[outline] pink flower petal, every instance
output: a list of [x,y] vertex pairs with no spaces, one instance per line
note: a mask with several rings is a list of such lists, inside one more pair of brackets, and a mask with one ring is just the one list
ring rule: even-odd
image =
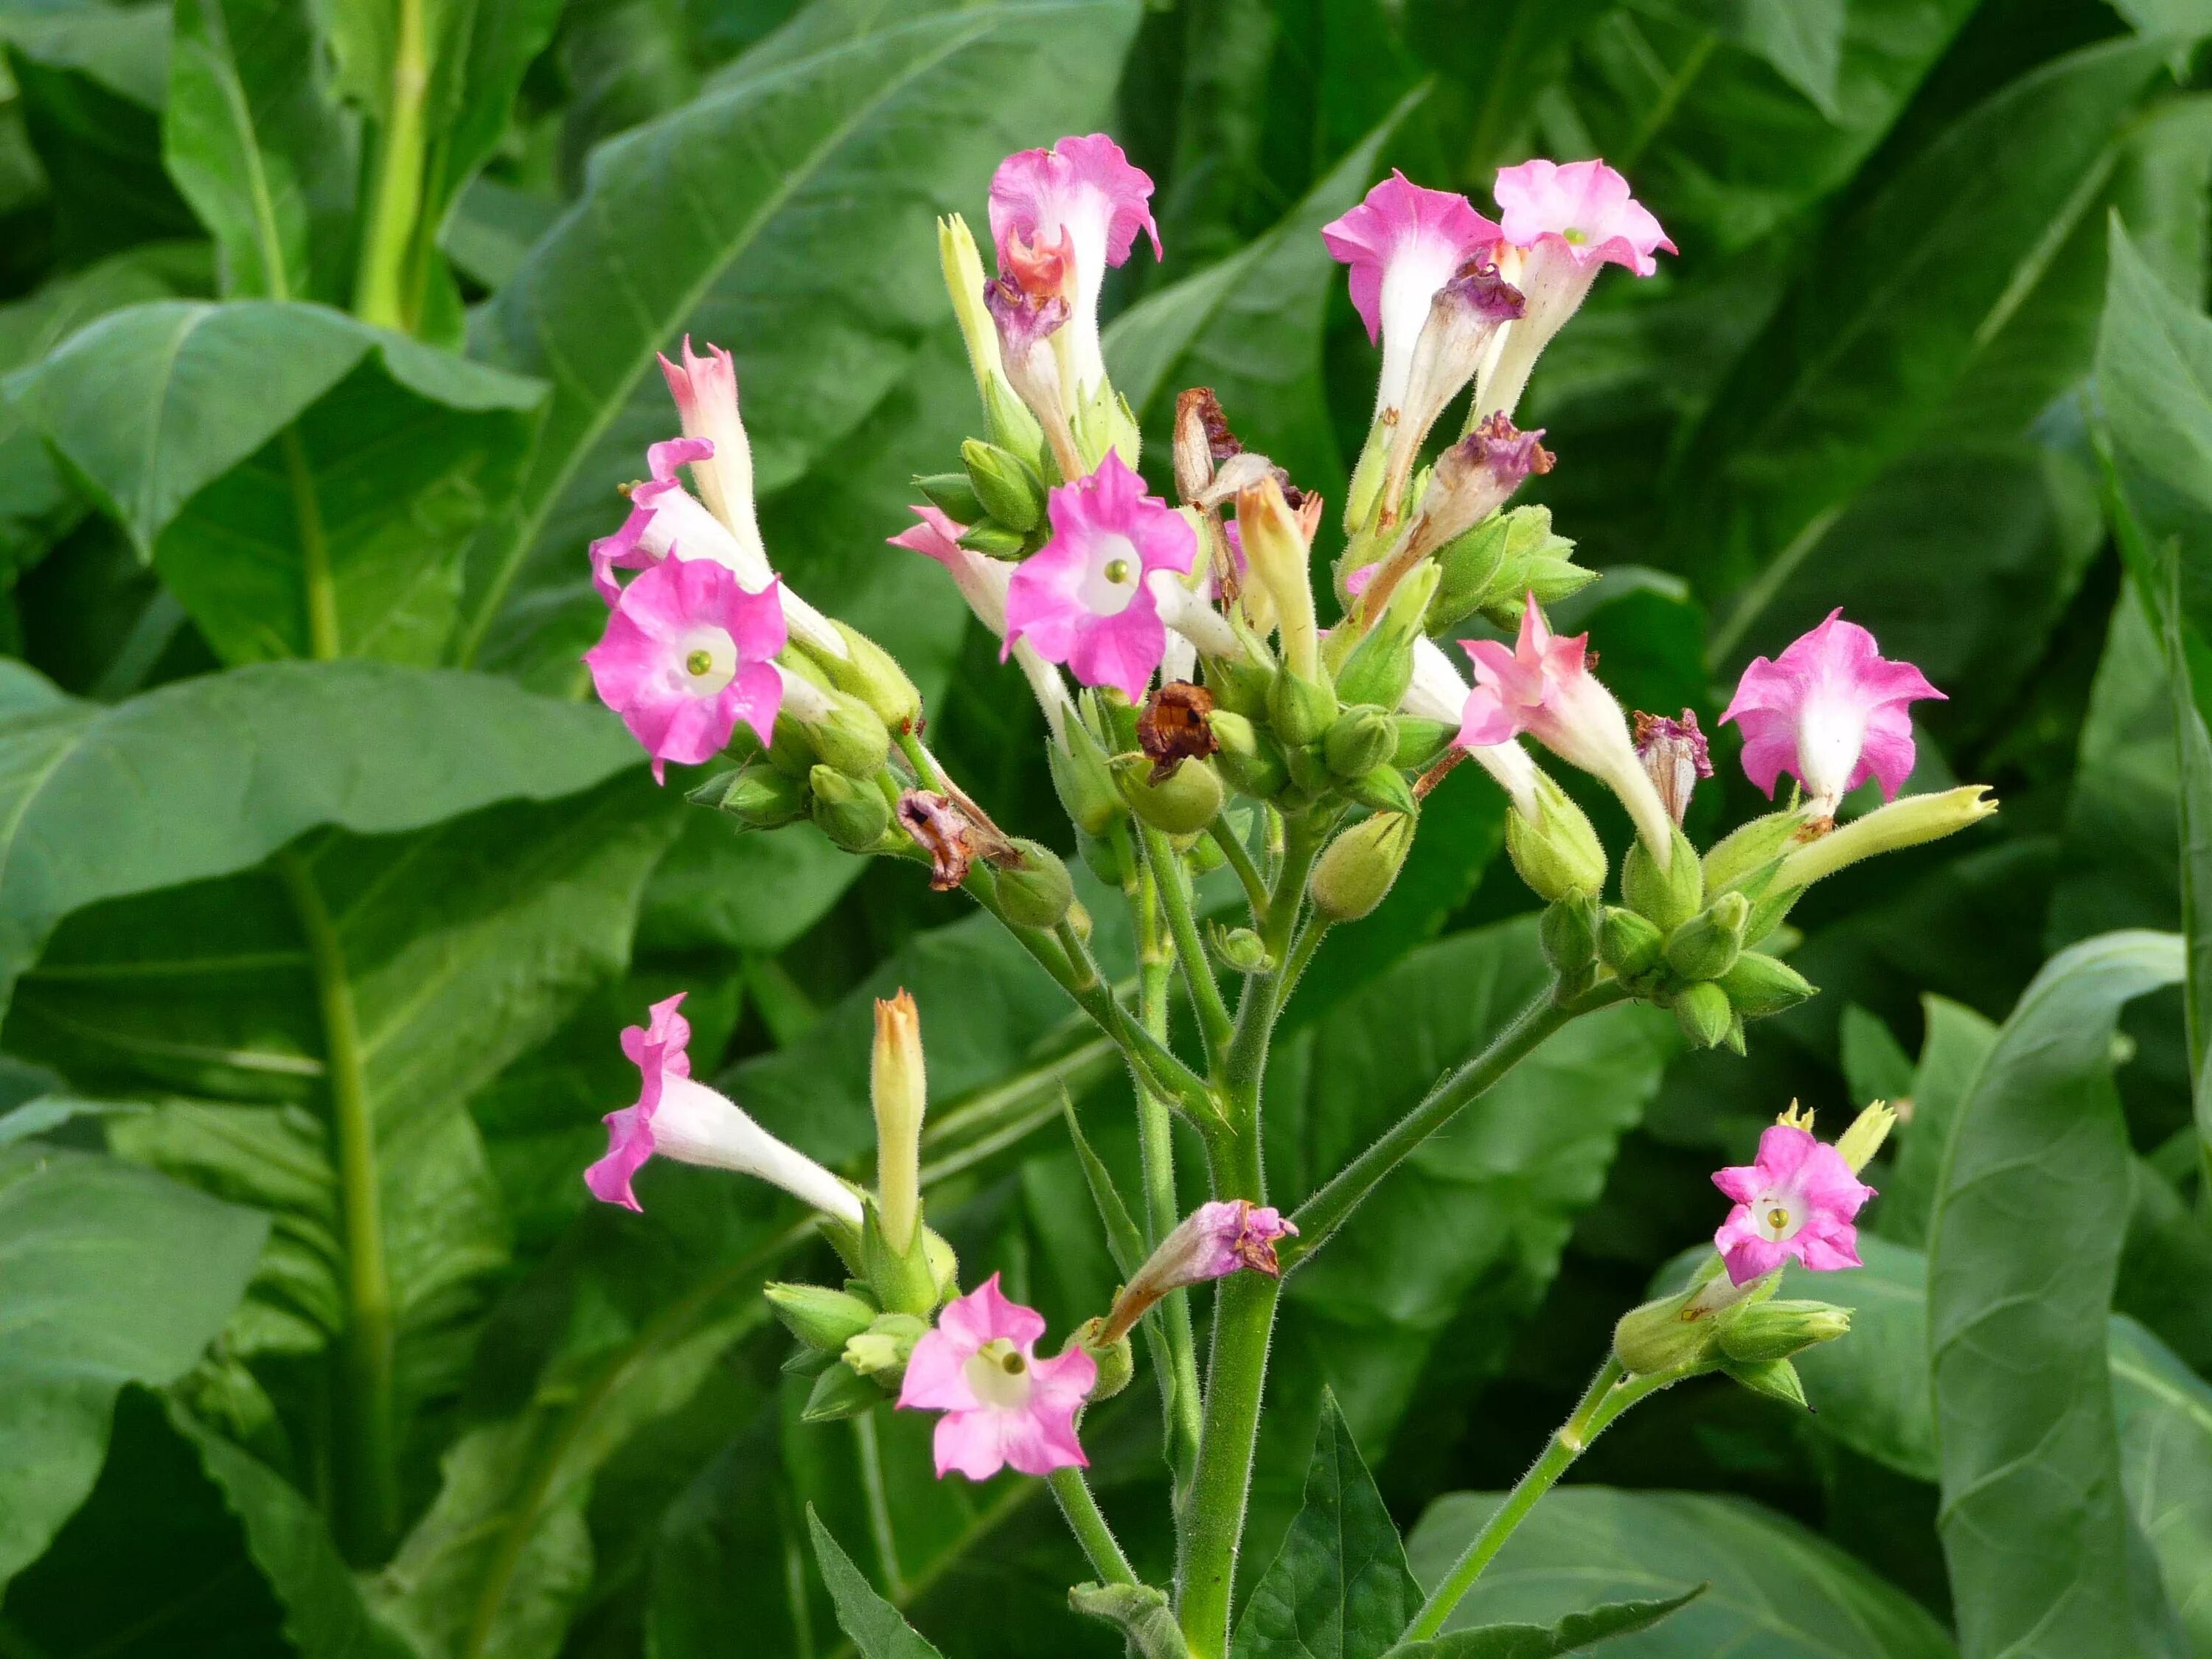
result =
[[1882,659],[1872,634],[1843,619],[1838,610],[1771,660],[1760,656],[1746,668],[1722,721],[1736,721],[1745,738],[1743,764],[1751,781],[1771,796],[1782,773],[1796,776],[1818,807],[1832,811],[1841,795],[1872,776],[1881,779],[1886,798],[1893,799],[1912,769],[1916,751],[1908,704],[1943,696],[1912,664]]
[[928,1331],[917,1341],[910,1357],[896,1404],[901,1407],[950,1411],[970,1411],[981,1408],[964,1373],[965,1364],[975,1352],[953,1334],[939,1328]]
[[1424,313],[1430,297],[1459,266],[1501,239],[1501,227],[1476,211],[1463,195],[1417,186],[1395,168],[1390,177],[1373,186],[1362,203],[1322,228],[1322,234],[1331,257],[1349,267],[1350,295],[1373,343],[1380,342],[1384,321],[1384,296],[1395,277],[1426,289],[1414,297]]
[[939,1315],[938,1326],[972,1354],[991,1341],[1004,1339],[1025,1350],[1046,1334],[1046,1322],[1040,1314],[1005,1297],[999,1275],[995,1273],[975,1291],[947,1304]]
[[1498,171],[1495,190],[1504,239],[1524,249],[1547,240],[1565,249],[1579,267],[1613,261],[1647,277],[1656,272],[1656,251],[1677,252],[1653,215],[1633,200],[1626,178],[1598,160],[1559,164],[1538,159]]

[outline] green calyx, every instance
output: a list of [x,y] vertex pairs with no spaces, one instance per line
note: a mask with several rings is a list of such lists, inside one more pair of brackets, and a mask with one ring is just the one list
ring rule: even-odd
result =
[[1379,811],[1340,834],[1321,855],[1311,872],[1309,886],[1316,910],[1334,922],[1354,921],[1370,914],[1387,895],[1403,866],[1413,842],[1417,821],[1411,813]]
[[890,804],[881,787],[872,780],[856,779],[826,764],[817,764],[810,774],[811,813],[814,823],[833,843],[850,853],[868,853],[877,850],[890,826]]
[[1665,944],[1665,957],[1669,969],[1684,981],[1718,980],[1733,966],[1740,952],[1751,907],[1741,893],[1728,893],[1674,929]]
[[808,785],[804,778],[793,777],[763,762],[753,762],[742,768],[718,774],[691,791],[686,799],[726,813],[746,829],[764,830],[782,826],[806,814],[809,805]]
[[969,438],[962,443],[961,453],[966,477],[976,498],[989,517],[1005,528],[1024,536],[1038,528],[1045,518],[1046,490],[1042,478],[1020,456],[1009,450],[979,439]]
[[1017,840],[1012,842],[1014,860],[995,866],[996,894],[1009,919],[1021,926],[1041,929],[1053,929],[1067,914],[1074,898],[1072,879],[1064,862],[1054,853],[1034,841]]
[[1622,896],[1626,905],[1669,934],[1701,909],[1704,887],[1702,869],[1694,849],[1679,829],[1675,829],[1668,866],[1663,871],[1639,837],[1624,858],[1621,881]]
[[1114,780],[1128,807],[1146,823],[1172,836],[1191,835],[1204,830],[1219,814],[1225,798],[1220,779],[1208,761],[1184,760],[1168,778],[1154,783],[1151,778],[1152,762],[1142,754],[1130,753],[1115,757],[1111,763]]

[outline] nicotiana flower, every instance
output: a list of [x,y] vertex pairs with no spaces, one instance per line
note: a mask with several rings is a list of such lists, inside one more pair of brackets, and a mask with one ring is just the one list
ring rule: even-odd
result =
[[1839,609],[1771,660],[1760,656],[1746,669],[1722,722],[1736,721],[1744,734],[1743,763],[1748,777],[1771,797],[1780,774],[1789,772],[1803,784],[1808,809],[1818,816],[1831,816],[1843,796],[1870,777],[1879,779],[1886,799],[1893,799],[1914,766],[1915,747],[1908,705],[1917,700],[1945,699],[1915,665],[1881,658],[1874,635],[1862,627],[1842,620]]
[[1483,521],[1504,505],[1528,475],[1549,473],[1557,459],[1541,446],[1542,428],[1523,433],[1502,414],[1486,417],[1437,458],[1430,485],[1420,499],[1419,518],[1388,559],[1353,568],[1344,578],[1347,597],[1360,599],[1380,577],[1381,583],[1362,609],[1365,615],[1376,615],[1402,578],[1424,559]]
[[1298,1231],[1277,1209],[1237,1200],[1204,1203],[1185,1218],[1162,1242],[1118,1296],[1099,1333],[1100,1344],[1111,1343],[1127,1333],[1148,1309],[1173,1291],[1248,1269],[1276,1278],[1280,1273],[1275,1243]]
[[1777,1123],[1763,1132],[1753,1164],[1721,1169],[1711,1179],[1735,1204],[1714,1238],[1732,1283],[1740,1286],[1775,1270],[1787,1259],[1796,1259],[1809,1269],[1824,1271],[1858,1267],[1854,1218],[1875,1190],[1857,1180],[1851,1166],[1837,1148],[1818,1140],[1807,1130],[1789,1123]]
[[706,358],[695,356],[688,334],[683,341],[681,365],[661,355],[658,360],[678,409],[685,438],[707,441],[706,453],[687,457],[701,499],[753,559],[764,567],[767,561],[757,521],[750,444],[740,416],[734,363],[728,350],[710,344]]
[[1396,171],[1372,188],[1361,204],[1322,229],[1330,255],[1349,267],[1350,295],[1373,343],[1380,342],[1383,353],[1376,404],[1376,416],[1403,405],[1415,342],[1427,321],[1431,299],[1462,265],[1501,240],[1501,227],[1476,211],[1462,194],[1418,187]]
[[1034,295],[1059,295],[1069,306],[1066,342],[1071,401],[1085,398],[1106,380],[1099,342],[1099,299],[1105,269],[1125,263],[1140,231],[1150,236],[1157,258],[1162,250],[1149,204],[1154,184],[1108,135],[1094,134],[1061,138],[1053,148],[1016,152],[999,165],[989,188],[989,217],[1001,272]]
[[[1470,690],[1443,649],[1423,635],[1414,640],[1413,673],[1400,711],[1420,719],[1462,724]],[[1458,744],[1499,784],[1525,818],[1533,823],[1540,817],[1537,767],[1519,742],[1510,739],[1483,744]]]
[[1679,720],[1637,712],[1633,720],[1633,739],[1636,750],[1674,823],[1682,824],[1697,781],[1713,776],[1709,745],[1693,710],[1684,708]]
[[1621,707],[1587,669],[1587,635],[1562,639],[1553,635],[1532,592],[1527,598],[1516,644],[1510,647],[1498,641],[1462,640],[1474,665],[1477,683],[1467,698],[1458,740],[1462,746],[1498,744],[1523,731],[1562,758],[1598,777],[1622,800],[1653,859],[1664,870],[1671,861],[1674,824],[1636,753]]
[[641,572],[619,596],[600,641],[585,654],[597,692],[653,756],[655,779],[663,779],[666,761],[693,764],[708,759],[726,746],[740,719],[766,744],[785,695],[785,677],[772,661],[787,643],[780,582],[757,592],[748,592],[727,568],[712,562],[669,560]]
[[1481,255],[1466,264],[1436,292],[1413,351],[1399,422],[1389,441],[1389,460],[1382,487],[1382,509],[1385,522],[1395,519],[1424,442],[1443,410],[1478,374],[1498,344],[1500,333],[1524,314],[1523,295]]
[[768,1180],[831,1218],[857,1228],[863,1212],[858,1196],[819,1164],[769,1134],[726,1097],[691,1079],[688,1047],[691,1029],[678,1012],[685,993],[652,1006],[647,1026],[627,1028],[621,1036],[623,1052],[641,1073],[638,1102],[605,1115],[610,1150],[585,1171],[585,1182],[595,1198],[639,1211],[631,1183],[636,1170],[653,1155],[695,1164],[740,1171]]
[[1166,630],[1159,600],[1149,580],[1156,571],[1188,575],[1196,552],[1196,537],[1188,521],[1165,503],[1145,494],[1142,479],[1110,452],[1093,473],[1052,489],[1047,505],[1053,537],[1013,572],[1006,600],[1007,654],[1017,641],[1026,640],[1048,661],[1067,664],[1082,684],[1114,686],[1137,703],[1165,653]]
[[1036,418],[1064,475],[1073,477],[1084,471],[1073,434],[1072,416],[1075,405],[1064,390],[1054,343],[1063,336],[1069,314],[1068,303],[1058,295],[1033,294],[1012,278],[1002,276],[986,284],[985,304],[998,334],[1001,365],[1009,384]]
[[[1016,565],[960,546],[958,539],[966,529],[933,505],[920,504],[911,507],[920,522],[888,539],[890,544],[921,553],[945,568],[972,612],[994,635],[1004,641],[1007,629],[1006,597]],[[1059,670],[1043,659],[1027,641],[1016,641],[1008,652],[1029,682],[1056,741],[1065,746],[1066,723],[1073,712],[1073,703]]]
[[1097,1381],[1097,1362],[1079,1346],[1051,1358],[1037,1358],[1034,1347],[1047,1328],[1041,1315],[1006,1297],[995,1273],[977,1290],[944,1306],[934,1328],[918,1340],[908,1364],[897,1404],[902,1407],[942,1411],[933,1440],[939,1478],[955,1469],[972,1480],[985,1480],[1006,1466],[1039,1477],[1061,1467],[1088,1467],[1075,1431],[1074,1417]]
[[1495,189],[1506,249],[1501,251],[1501,267],[1526,297],[1526,314],[1507,333],[1492,366],[1485,371],[1477,394],[1477,413],[1512,412],[1542,349],[1579,308],[1604,263],[1617,263],[1645,277],[1656,272],[1656,251],[1677,252],[1655,217],[1632,198],[1626,178],[1600,160],[1558,164],[1540,159],[1499,170]]

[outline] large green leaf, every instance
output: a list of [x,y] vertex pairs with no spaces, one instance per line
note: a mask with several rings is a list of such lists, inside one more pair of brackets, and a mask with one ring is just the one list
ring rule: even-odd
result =
[[1392,1650],[1386,1659],[1551,1659],[1583,1650],[1601,1641],[1646,1629],[1678,1611],[1705,1590],[1702,1583],[1679,1595],[1662,1599],[1610,1603],[1567,1616],[1550,1626],[1511,1623],[1458,1631],[1431,1641],[1403,1644]]
[[93,902],[250,868],[307,830],[327,823],[370,836],[416,828],[505,799],[555,799],[592,786],[636,761],[636,748],[605,714],[545,701],[491,678],[364,664],[268,665],[180,683],[111,708],[75,702],[16,664],[0,675],[0,805],[7,828],[0,857],[0,1006],[60,918]]
[[1929,1284],[1929,1352],[1945,1504],[1940,1519],[1966,1655],[2142,1656],[2173,1649],[2162,1602],[2145,1609],[2118,1473],[2118,1443],[2107,1374],[2106,1326],[2129,1205],[2129,1146],[2112,1073],[2114,1023],[2128,1000],[2182,977],[2182,949],[2172,935],[2119,933],[2086,941],[2051,960],[2008,1020],[1954,1127],[1930,1233]]
[[[1864,204],[1833,224],[1782,307],[1722,387],[1686,451],[1675,527],[1708,592],[1725,591],[1819,534],[1826,515],[1913,444],[1981,346],[2024,295],[2092,201],[2112,160],[2112,133],[2162,65],[2163,45],[2131,40],[2080,51],[2026,76],[1961,119]],[[1999,151],[2008,157],[2002,169],[1977,165],[1976,159]]]
[[351,136],[322,82],[318,39],[306,8],[281,0],[179,0],[163,134],[164,160],[171,174],[214,236],[222,256],[226,293],[277,299],[342,300],[349,270],[356,163]]
[[1333,1396],[1325,1393],[1304,1500],[1279,1553],[1250,1593],[1238,1620],[1231,1659],[1373,1659],[1393,1645],[1419,1605],[1419,1596],[1395,1528]]
[[241,300],[220,305],[156,301],[107,316],[6,384],[24,421],[40,430],[101,508],[120,522],[227,661],[340,653],[434,663],[443,654],[461,600],[463,551],[472,534],[507,501],[544,392],[532,382],[374,329],[319,305]]
[[9,1470],[9,1502],[0,1509],[0,1583],[35,1559],[91,1489],[104,1456],[116,1394],[127,1382],[165,1385],[185,1373],[222,1327],[244,1290],[267,1230],[264,1218],[112,1159],[22,1143],[0,1149],[0,1258],[6,1259],[9,1316],[0,1332],[0,1460]]
[[1115,319],[1104,343],[1115,386],[1152,431],[1167,430],[1178,392],[1192,386],[1211,386],[1242,441],[1289,469],[1304,487],[1333,495],[1340,489],[1346,467],[1332,433],[1322,379],[1322,343],[1328,302],[1340,270],[1320,239],[1320,228],[1359,201],[1383,148],[1424,93],[1407,96],[1331,170],[1278,225],[1227,258],[1156,292]]
[[[1285,1286],[1245,1553],[1254,1567],[1268,1559],[1297,1504],[1324,1385],[1333,1390],[1353,1432],[1392,1479],[1386,1450],[1412,1411],[1423,1445],[1460,1431],[1479,1383],[1500,1364],[1510,1334],[1548,1288],[1577,1214],[1599,1195],[1619,1139],[1657,1090],[1672,1030],[1649,1009],[1623,1008],[1580,1020],[1549,1041],[1406,1162]],[[1274,1202],[1288,1203],[1312,1190],[1418,1101],[1436,1078],[1474,1053],[1543,988],[1547,978],[1529,917],[1445,939],[1417,951],[1279,1051],[1268,1083],[1267,1161]],[[1425,1488],[1434,1471],[1416,1468],[1407,1479]]]
[[[1550,1493],[1519,1528],[1452,1616],[1448,1631],[1503,1622],[1549,1624],[1596,1602],[1647,1598],[1709,1582],[1711,1589],[1655,1627],[1605,1643],[1606,1659],[1706,1659],[1719,1654],[1756,1654],[1759,1659],[1952,1659],[1957,1650],[1928,1612],[1840,1550],[1787,1518],[1746,1501],[1716,1496],[1571,1486]],[[1437,1582],[1501,1499],[1498,1494],[1455,1493],[1430,1506],[1408,1542],[1415,1577],[1428,1585]]]
[[1882,1201],[1874,1212],[1874,1226],[1886,1237],[1915,1247],[1923,1243],[1941,1177],[1942,1158],[1953,1124],[1970,1092],[1996,1037],[1996,1024],[1973,1011],[1944,998],[1930,995],[1923,998],[1925,1037],[1911,1085],[1911,1116],[1893,1132],[1898,1148],[1881,1188]]
[[[614,486],[640,472],[643,447],[676,425],[653,361],[686,332],[735,349],[763,497],[804,482],[800,498],[763,512],[770,552],[797,587],[884,640],[929,685],[949,659],[962,611],[936,571],[882,549],[909,474],[942,470],[961,435],[981,423],[949,332],[930,215],[961,204],[979,209],[990,169],[1006,150],[1080,129],[1103,103],[1136,15],[1128,0],[1033,0],[975,6],[889,6],[878,0],[819,0],[689,103],[597,152],[582,199],[538,246],[482,317],[481,345],[493,360],[554,380],[555,392],[516,516],[484,538],[473,569],[466,648],[522,665],[568,662],[592,625],[583,546],[620,520]],[[848,495],[866,508],[867,522],[848,525]]]

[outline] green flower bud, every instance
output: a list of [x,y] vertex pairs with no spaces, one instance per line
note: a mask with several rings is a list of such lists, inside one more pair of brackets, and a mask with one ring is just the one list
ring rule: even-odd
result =
[[1741,1364],[1755,1364],[1785,1359],[1813,1346],[1844,1336],[1850,1329],[1850,1310],[1819,1302],[1802,1300],[1766,1300],[1732,1306],[1716,1316],[1720,1351],[1730,1360]]
[[1026,535],[990,520],[983,520],[971,526],[957,538],[957,545],[994,558],[1008,561],[1019,559],[1028,550],[1029,539]]
[[812,819],[831,842],[849,853],[869,853],[878,847],[890,825],[890,805],[875,782],[853,778],[826,764],[817,764],[810,774]]
[[1215,696],[1213,720],[1228,712],[1252,720],[1266,717],[1269,692],[1274,672],[1257,660],[1231,662],[1213,659],[1206,665],[1206,687]]
[[1816,988],[1787,964],[1771,956],[1747,951],[1741,953],[1718,981],[1735,1009],[1745,1018],[1758,1018],[1780,1012],[1814,996]]
[[1623,1316],[1616,1325],[1613,1347],[1614,1355],[1632,1374],[1649,1376],[1688,1364],[1713,1362],[1717,1357],[1716,1320],[1701,1313],[1697,1290],[1644,1304]]
[[810,1425],[839,1421],[856,1416],[882,1403],[886,1395],[878,1383],[860,1376],[842,1360],[828,1367],[818,1376],[801,1413],[801,1420]]
[[1273,965],[1260,935],[1249,927],[1223,928],[1218,924],[1211,924],[1210,941],[1213,954],[1224,967],[1242,974],[1254,974],[1267,970]]
[[[1209,835],[1201,834],[1194,837],[1177,839],[1177,848],[1187,855],[1194,877],[1202,877],[1224,866],[1227,857],[1216,841]],[[1229,816],[1233,825],[1237,818],[1248,816],[1231,812]]]
[[1547,962],[1559,975],[1574,974],[1589,966],[1597,956],[1599,921],[1602,908],[1593,895],[1576,894],[1553,902],[1544,910],[1540,920],[1540,942]]
[[1310,890],[1317,911],[1333,921],[1355,921],[1370,914],[1382,902],[1401,871],[1413,842],[1417,821],[1411,814],[1379,811],[1340,834],[1319,857],[1310,879]]
[[1533,823],[1516,807],[1507,810],[1505,846],[1516,871],[1536,895],[1550,902],[1582,895],[1594,895],[1602,890],[1607,871],[1606,853],[1586,815],[1547,775],[1538,772],[1535,794],[1538,818]]
[[1624,860],[1621,881],[1622,895],[1626,904],[1669,934],[1696,914],[1703,904],[1703,872],[1696,854],[1679,829],[1675,830],[1670,866],[1662,872],[1639,836]]
[[1288,782],[1287,769],[1280,749],[1246,716],[1218,707],[1209,717],[1209,725],[1218,746],[1215,761],[1229,783],[1237,793],[1254,799],[1268,799],[1279,793]]
[[1810,819],[1801,808],[1753,818],[1714,845],[1705,858],[1705,880],[1709,890],[1717,892],[1744,886],[1748,877],[1780,859]]
[[769,765],[756,762],[738,769],[719,774],[690,793],[689,800],[724,811],[747,829],[770,830],[793,821],[808,811],[808,788],[804,778],[793,778]]
[[1397,716],[1398,743],[1390,763],[1401,771],[1420,773],[1441,759],[1455,738],[1457,727],[1451,723],[1401,714]]
[[859,1376],[875,1380],[883,1388],[900,1381],[916,1343],[929,1328],[927,1320],[911,1314],[884,1314],[874,1320],[867,1329],[851,1337],[842,1349],[842,1362]]
[[770,1283],[763,1287],[763,1293],[779,1318],[799,1341],[816,1350],[835,1352],[876,1320],[878,1310],[859,1297],[844,1291],[804,1284]]
[[1338,702],[1331,688],[1317,680],[1301,678],[1285,670],[1277,674],[1268,696],[1269,714],[1275,737],[1287,748],[1302,746],[1321,739],[1339,716]]
[[1406,778],[1392,766],[1381,764],[1345,786],[1345,793],[1359,804],[1378,811],[1409,813],[1418,811],[1418,803]]
[[882,720],[869,706],[848,693],[833,690],[827,694],[830,708],[823,719],[806,723],[802,731],[817,759],[855,779],[872,779],[884,764],[890,745],[890,737]]
[[1524,509],[1495,514],[1465,531],[1437,550],[1434,556],[1439,570],[1439,582],[1424,621],[1426,630],[1435,634],[1462,620],[1491,601],[1498,590],[1497,579],[1507,559],[1510,542],[1528,535],[1526,514],[1545,509]]
[[1664,952],[1665,937],[1656,926],[1635,912],[1621,908],[1607,908],[1600,928],[1599,945],[1601,958],[1623,981],[1638,981],[1658,968]]
[[1723,1368],[1727,1375],[1750,1390],[1802,1409],[1810,1409],[1796,1369],[1787,1358],[1764,1362],[1726,1364]]
[[1424,616],[1440,576],[1435,563],[1425,562],[1401,580],[1393,591],[1382,617],[1358,641],[1334,678],[1337,693],[1346,703],[1375,705],[1394,710],[1405,696],[1413,678],[1415,641],[1420,636]]
[[1094,1403],[1113,1397],[1125,1389],[1133,1376],[1133,1355],[1131,1340],[1126,1332],[1113,1341],[1101,1341],[1103,1321],[1096,1316],[1078,1327],[1061,1352],[1079,1348],[1090,1354],[1097,1365],[1097,1379],[1087,1398]]
[[848,657],[840,659],[825,653],[808,653],[834,689],[859,699],[891,731],[909,731],[921,718],[921,696],[896,660],[868,636],[833,618],[830,623],[848,647]]
[[1066,725],[1066,748],[1057,742],[1048,742],[1047,758],[1056,794],[1073,823],[1087,836],[1104,837],[1127,811],[1111,778],[1107,753],[1083,722],[1071,719]]
[[957,523],[964,526],[976,524],[987,516],[987,512],[967,473],[963,471],[929,475],[915,475],[912,481],[931,504],[940,509]]
[[1362,703],[1348,708],[1329,728],[1323,740],[1323,755],[1329,770],[1340,778],[1356,779],[1385,763],[1396,750],[1397,736],[1395,720],[1382,707]]
[[998,899],[1010,919],[1020,925],[1040,929],[1054,928],[1067,913],[1073,898],[1073,883],[1064,863],[1057,855],[1034,841],[1017,840],[1011,844],[1020,855],[1019,864],[1000,864],[995,867]]
[[1329,792],[1334,786],[1336,780],[1328,768],[1322,744],[1316,742],[1285,749],[1285,759],[1291,782],[1308,797],[1317,798]]
[[1739,953],[1751,906],[1741,893],[1729,893],[1675,929],[1668,938],[1664,953],[1669,968],[1682,979],[1696,981],[1719,979],[1734,963]]
[[1970,785],[1938,793],[1903,797],[1814,840],[1795,846],[1784,855],[1776,878],[1777,888],[1799,891],[1824,877],[1865,858],[1938,840],[1968,827],[1996,812],[1999,804],[1990,797],[1987,786]]
[[1188,835],[1204,830],[1220,811],[1224,798],[1220,779],[1208,761],[1186,760],[1168,778],[1156,784],[1151,781],[1152,763],[1140,753],[1116,756],[1111,763],[1114,779],[1128,806],[1148,823],[1173,836]]
[[1680,1028],[1694,1048],[1717,1048],[1729,1039],[1736,1017],[1727,994],[1716,982],[1700,981],[1681,988],[1673,998],[1673,1008]]
[[1045,488],[1039,476],[1018,454],[981,440],[971,438],[962,442],[961,453],[967,477],[988,515],[1009,529],[1026,534],[1044,521]]
[[1598,579],[1598,572],[1580,567],[1565,558],[1546,555],[1532,558],[1516,575],[1516,585],[1523,593],[1533,592],[1540,605],[1552,606],[1570,597]]

